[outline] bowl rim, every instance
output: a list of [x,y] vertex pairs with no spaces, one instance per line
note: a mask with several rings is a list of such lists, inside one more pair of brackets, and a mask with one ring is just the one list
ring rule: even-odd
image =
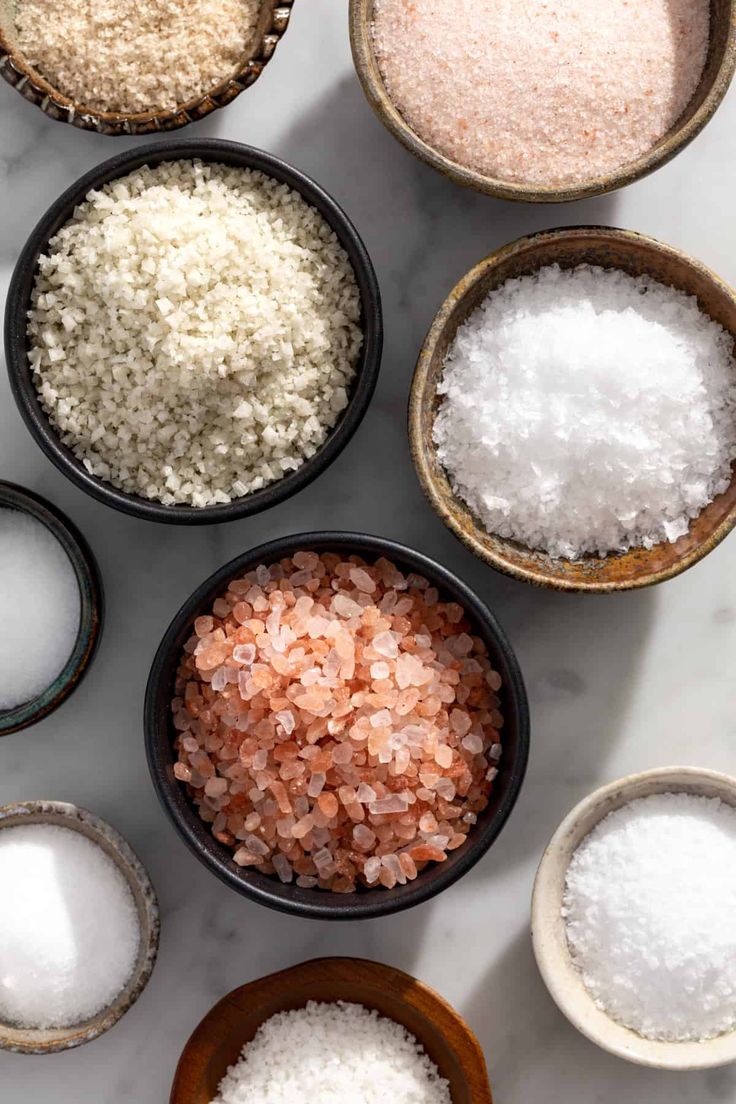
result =
[[[474,1104],[492,1104],[492,1097],[485,1057],[480,1043],[463,1016],[436,990],[404,970],[362,957],[344,956],[327,956],[309,959],[290,967],[278,970],[232,990],[215,1003],[201,1019],[188,1038],[178,1060],[170,1094],[170,1104],[185,1104],[191,1097],[192,1074],[200,1082],[208,1061],[205,1049],[215,1031],[220,1029],[221,1020],[229,1016],[233,1007],[245,1003],[251,1008],[255,997],[259,1010],[264,1002],[260,994],[269,989],[288,991],[289,982],[309,981],[317,970],[347,984],[352,982],[356,969],[373,983],[373,988],[393,990],[398,982],[404,985],[406,993],[402,993],[401,1002],[427,1016],[423,1004],[431,1005],[434,1025],[442,1035],[447,1046],[456,1056],[461,1067],[465,1067],[468,1057],[460,1054],[452,1039],[454,1030],[462,1030],[475,1064],[478,1084],[473,1096]],[[261,1025],[275,1012],[261,1020]]]
[[[254,515],[281,502],[303,489],[329,467],[354,435],[368,410],[379,376],[383,339],[381,295],[373,264],[358,231],[341,206],[316,181],[274,154],[229,139],[179,139],[140,146],[112,157],[85,173],[51,205],[30,235],[16,263],[9,285],[5,313],[5,352],[11,391],[25,424],[44,453],[65,476],[93,498],[128,515],[151,521],[184,525],[215,524]],[[347,406],[316,453],[304,461],[299,468],[266,487],[226,503],[201,508],[188,505],[166,505],[121,490],[86,471],[83,464],[60,439],[41,406],[27,361],[26,316],[39,255],[58,228],[68,221],[76,207],[91,190],[145,166],[171,161],[195,159],[258,171],[290,187],[320,214],[336,235],[351,264],[360,295],[363,342]]]
[[104,620],[104,591],[99,567],[89,544],[71,520],[57,507],[45,498],[26,488],[12,482],[0,480],[0,509],[11,509],[30,516],[44,525],[65,551],[75,574],[80,596],[80,612],[79,627],[73,648],[63,668],[46,689],[28,701],[0,712],[0,737],[22,730],[36,723],[56,710],[76,689],[90,668],[100,642]]
[[[139,919],[141,944],[136,965],[124,987],[109,1006],[83,1023],[60,1028],[48,1029],[58,1033],[57,1039],[45,1040],[41,1037],[48,1032],[43,1029],[21,1029],[31,1037],[27,1043],[10,1039],[3,1033],[19,1029],[0,1023],[0,1050],[23,1054],[44,1055],[73,1049],[97,1038],[114,1026],[138,1000],[149,981],[157,958],[160,934],[160,914],[157,896],[147,871],[125,838],[110,824],[96,814],[73,803],[47,799],[37,799],[10,803],[0,807],[0,830],[22,826],[24,817],[27,824],[58,823],[59,817],[65,822],[61,825],[88,837],[109,856],[123,875],[132,892],[135,886],[140,895],[142,906],[135,908]],[[91,836],[77,827],[80,823],[86,826]],[[126,997],[115,1008],[115,1004],[124,992]],[[9,819],[17,822],[7,826]],[[145,928],[141,918],[141,911],[145,920]]]
[[163,133],[177,129],[204,118],[216,110],[227,105],[256,81],[269,61],[288,27],[294,0],[262,0],[271,10],[270,20],[261,33],[251,41],[251,52],[241,59],[235,71],[210,89],[172,108],[133,112],[102,111],[76,104],[71,98],[57,89],[29,64],[0,27],[0,75],[29,101],[38,107],[51,119],[112,137]]
[[678,1043],[647,1039],[610,1017],[598,1007],[583,985],[582,979],[571,960],[561,921],[561,889],[571,856],[587,836],[608,814],[641,797],[670,792],[700,793],[704,796],[718,797],[736,808],[736,778],[711,769],[688,766],[667,766],[634,773],[600,786],[577,803],[563,819],[546,846],[536,872],[531,899],[531,933],[534,955],[542,978],[552,998],[569,1022],[588,1039],[604,1050],[637,1065],[679,1071],[710,1069],[733,1062],[736,1057],[736,1028],[710,1040]]
[[[427,901],[465,875],[489,849],[506,823],[518,798],[528,762],[530,735],[529,708],[525,685],[514,650],[494,614],[466,583],[427,555],[387,538],[357,532],[324,531],[289,534],[255,547],[229,561],[201,583],[184,602],[166,630],[153,660],[146,688],[143,725],[147,759],[153,785],[164,811],[191,852],[218,878],[241,895],[281,912],[312,919],[335,920],[367,919],[393,914]],[[384,892],[336,894],[284,885],[264,874],[240,870],[232,861],[229,851],[215,840],[172,773],[171,730],[158,731],[159,700],[165,689],[163,678],[177,641],[183,638],[203,601],[209,603],[237,574],[274,561],[300,549],[341,552],[370,557],[383,555],[426,575],[464,606],[486,643],[492,644],[505,668],[504,683],[508,697],[507,715],[513,711],[517,730],[517,748],[498,807],[485,825],[476,824],[467,844],[457,850],[446,863],[426,868],[415,881]]]
[[367,100],[375,114],[392,135],[413,155],[457,184],[497,198],[528,203],[557,203],[572,202],[617,190],[642,179],[666,164],[696,138],[713,116],[725,97],[736,70],[736,0],[728,0],[728,33],[723,55],[712,83],[701,104],[686,122],[674,125],[655,147],[631,164],[584,184],[563,186],[536,186],[510,182],[469,169],[447,157],[423,140],[403,119],[386,88],[370,40],[370,28],[375,0],[350,0],[349,13],[350,39],[355,69]]
[[[571,241],[578,237],[595,237],[602,244],[624,244],[649,248],[682,264],[699,274],[736,304],[736,290],[705,264],[676,247],[639,232],[610,226],[581,224],[542,230],[521,237],[493,251],[462,276],[451,290],[435,315],[421,347],[411,383],[407,416],[410,447],[414,466],[422,489],[434,512],[460,541],[480,560],[504,574],[526,583],[567,593],[606,594],[649,587],[676,577],[703,559],[721,543],[736,526],[736,505],[710,535],[678,560],[667,567],[624,580],[607,582],[560,577],[552,578],[534,569],[510,562],[484,545],[474,533],[482,528],[480,521],[475,522],[472,532],[465,528],[451,512],[445,509],[443,497],[437,486],[422,435],[422,412],[433,397],[430,381],[432,364],[439,341],[443,338],[456,308],[485,276],[508,259],[544,244]],[[542,264],[555,263],[552,258]],[[736,345],[736,331],[732,334]]]

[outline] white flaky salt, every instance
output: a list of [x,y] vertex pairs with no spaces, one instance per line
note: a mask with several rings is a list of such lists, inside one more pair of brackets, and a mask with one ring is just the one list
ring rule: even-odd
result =
[[44,691],[62,671],[74,648],[80,621],[80,597],[78,583],[69,557],[55,536],[38,520],[20,511],[2,507],[0,511],[0,710],[13,708],[31,700]]
[[736,367],[732,337],[699,309],[696,299],[645,276],[634,278],[619,270],[585,266],[566,271],[553,264],[530,276],[509,281],[485,299],[460,328],[448,353],[439,390],[444,397],[434,425],[436,452],[454,487],[488,531],[563,558],[576,559],[586,553],[606,554],[678,539],[707,504],[727,489],[736,452]]
[[360,1005],[346,1002],[324,1003],[309,1002],[304,1008],[274,1015],[261,1026],[252,1041],[244,1047],[240,1060],[229,1069],[212,1104],[334,1104],[338,1101],[357,1104],[451,1104],[449,1086],[417,1041],[403,1026]]
[[120,870],[101,848],[79,832],[59,826],[39,823],[0,829],[0,1020],[30,1028],[64,1027],[81,1023],[109,1005],[126,984],[136,961],[140,938],[139,923],[132,893]]
[[684,793],[667,793],[636,800],[607,816],[578,846],[567,872],[563,911],[571,955],[596,1003],[612,1017],[649,1039],[680,1041],[710,1039],[736,1026],[736,810],[720,801]]

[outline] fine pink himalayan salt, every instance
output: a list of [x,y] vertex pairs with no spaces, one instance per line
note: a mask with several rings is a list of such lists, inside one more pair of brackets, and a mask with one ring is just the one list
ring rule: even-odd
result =
[[298,551],[294,556],[232,581],[209,615],[198,617],[181,659],[172,706],[177,755],[174,770],[218,840],[233,850],[235,863],[308,887],[350,893],[359,885],[392,887],[413,879],[428,862],[441,862],[462,843],[487,802],[501,752],[500,678],[459,604],[445,601],[423,576],[405,575],[384,558],[368,565],[358,558]]
[[681,116],[695,92],[705,65],[709,33],[709,0],[397,0],[375,0],[374,38],[376,54],[388,91],[407,123],[423,140],[456,163],[505,181],[540,186],[577,185],[619,169],[649,152]]

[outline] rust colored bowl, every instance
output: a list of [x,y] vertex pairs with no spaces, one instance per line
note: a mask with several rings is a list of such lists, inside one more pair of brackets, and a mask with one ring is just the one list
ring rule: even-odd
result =
[[257,28],[246,55],[242,57],[233,74],[209,91],[171,109],[130,113],[94,110],[75,102],[50,84],[41,74],[31,67],[13,41],[12,18],[13,0],[0,0],[0,74],[28,100],[38,106],[52,119],[110,136],[141,135],[175,130],[201,119],[232,101],[258,79],[287,28],[294,0],[263,0]]
[[538,233],[505,246],[479,263],[454,288],[438,312],[423,345],[414,374],[409,405],[409,432],[412,454],[420,482],[435,512],[467,547],[490,566],[523,581],[558,590],[601,593],[645,587],[670,579],[697,563],[723,540],[736,524],[736,471],[728,490],[705,508],[676,543],[659,543],[649,550],[639,548],[605,557],[588,555],[576,561],[559,560],[509,539],[490,534],[455,493],[436,455],[431,433],[440,401],[437,390],[448,350],[459,327],[490,293],[508,280],[532,274],[544,266],[557,263],[564,269],[586,264],[619,269],[635,277],[644,274],[696,297],[701,309],[736,338],[736,293],[704,265],[671,247],[634,232],[604,227],[574,227]]
[[669,161],[695,138],[711,118],[727,93],[736,67],[736,0],[711,0],[710,39],[705,67],[699,84],[683,115],[652,149],[635,161],[609,174],[593,178],[579,185],[565,187],[528,185],[506,181],[469,169],[445,156],[418,136],[403,118],[388,93],[373,49],[372,34],[375,0],[350,0],[350,32],[354,64],[368,102],[381,122],[411,153],[458,184],[504,199],[528,202],[568,202],[616,190],[644,177]]
[[434,991],[401,970],[365,960],[350,958],[325,958],[313,960],[242,986],[220,1000],[195,1029],[180,1058],[170,1096],[170,1104],[211,1104],[228,1067],[236,1062],[244,1045],[252,1040],[258,1028],[274,1014],[304,1007],[308,1001],[333,1002],[340,1000],[361,1004],[403,1025],[414,1035],[450,1086],[453,1104],[493,1104],[484,1057],[479,1043],[461,1016]]

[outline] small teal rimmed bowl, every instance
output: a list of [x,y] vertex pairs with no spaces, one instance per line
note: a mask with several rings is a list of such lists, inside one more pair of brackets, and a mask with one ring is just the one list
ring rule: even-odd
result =
[[20,486],[0,480],[0,507],[29,515],[44,524],[66,551],[76,575],[80,596],[80,623],[76,642],[65,666],[55,680],[38,696],[11,709],[0,711],[0,737],[28,727],[54,711],[76,688],[90,665],[101,634],[104,604],[102,584],[96,560],[86,541],[72,523],[48,501]]

